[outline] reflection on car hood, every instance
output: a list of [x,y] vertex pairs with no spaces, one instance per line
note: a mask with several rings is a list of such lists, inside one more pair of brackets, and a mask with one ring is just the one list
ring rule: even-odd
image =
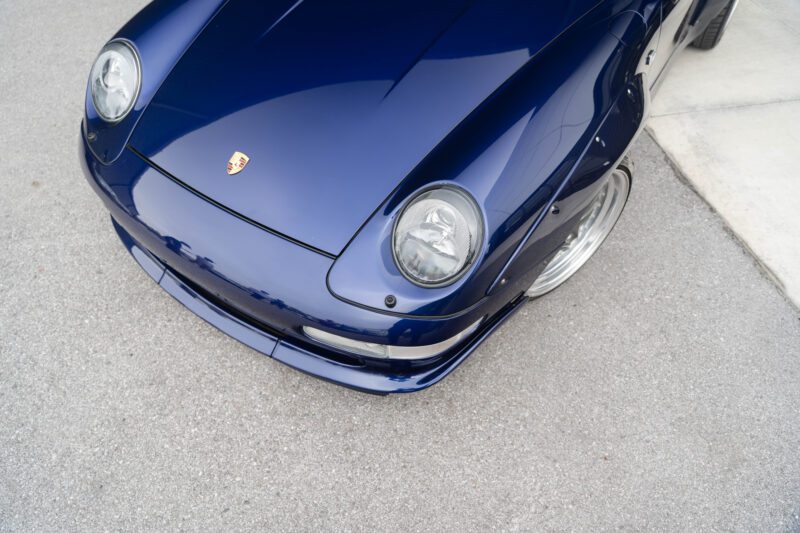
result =
[[[256,2],[231,0],[197,38],[159,89],[137,126],[130,144],[169,173],[222,205],[279,232],[331,254],[338,254],[368,217],[411,170],[460,122],[537,52],[595,4],[597,0],[437,1],[398,0],[331,2],[323,0]],[[227,160],[238,150],[250,158],[245,170],[232,176],[226,173]]]

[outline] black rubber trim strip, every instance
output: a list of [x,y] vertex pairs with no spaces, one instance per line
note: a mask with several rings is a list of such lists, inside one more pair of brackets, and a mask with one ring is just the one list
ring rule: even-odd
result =
[[330,259],[336,259],[337,256],[330,253],[307,244],[300,241],[266,226],[231,209],[206,195],[182,181],[155,163],[137,150],[132,145],[127,145],[127,149],[157,171],[183,188],[231,215],[245,222],[271,234]]

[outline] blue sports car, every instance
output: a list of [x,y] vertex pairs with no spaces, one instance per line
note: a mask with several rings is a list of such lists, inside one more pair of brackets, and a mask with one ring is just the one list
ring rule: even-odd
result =
[[110,211],[114,229],[137,262],[166,291],[205,320],[254,349],[302,371],[359,390],[380,393],[419,391],[446,376],[526,300],[544,295],[566,281],[592,256],[613,228],[627,201],[633,170],[626,153],[648,117],[648,102],[676,54],[688,44],[710,49],[720,40],[737,0],[341,0],[155,0],[131,20],[102,49],[90,71],[80,143],[81,161],[88,181]]

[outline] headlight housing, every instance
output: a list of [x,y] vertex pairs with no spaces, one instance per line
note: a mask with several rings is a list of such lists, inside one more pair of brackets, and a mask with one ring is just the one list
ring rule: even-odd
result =
[[126,41],[116,40],[108,43],[99,54],[92,68],[89,80],[94,108],[103,120],[113,123],[122,120],[131,110],[138,96],[141,82],[141,70],[139,57],[133,46]]
[[483,239],[483,222],[481,212],[473,198],[467,192],[455,187],[446,186],[427,190],[419,194],[408,203],[398,218],[394,228],[392,246],[395,263],[406,278],[419,286],[436,287],[451,284],[461,277],[474,260],[481,247]]

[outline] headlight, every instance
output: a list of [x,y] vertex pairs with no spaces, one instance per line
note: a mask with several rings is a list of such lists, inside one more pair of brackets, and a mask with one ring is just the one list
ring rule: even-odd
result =
[[467,193],[453,187],[443,187],[422,192],[406,206],[395,225],[393,237],[393,254],[397,266],[410,281],[423,286],[442,286],[453,282],[461,276],[474,259],[482,244],[483,226],[481,214],[475,202]]
[[100,117],[107,122],[118,122],[126,116],[134,105],[140,89],[140,62],[137,54],[131,45],[124,41],[112,41],[105,46],[94,63],[90,76],[90,82],[93,104]]

